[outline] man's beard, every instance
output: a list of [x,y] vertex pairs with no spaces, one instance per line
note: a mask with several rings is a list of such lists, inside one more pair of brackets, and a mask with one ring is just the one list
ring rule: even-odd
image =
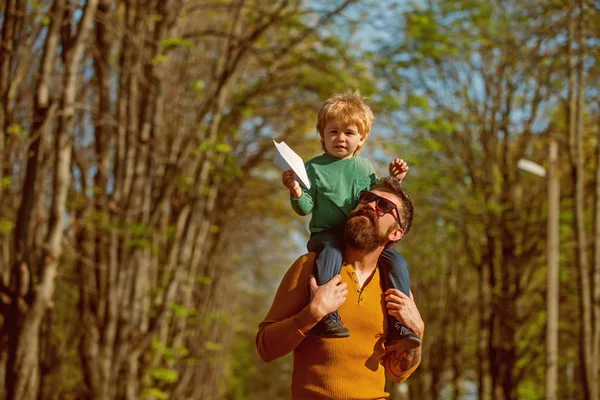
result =
[[[376,212],[368,208],[364,207],[351,212],[345,224],[344,231],[344,237],[346,244],[354,248],[362,250],[368,253],[372,252],[380,246],[385,246],[388,242],[388,234],[382,235],[379,234],[379,227],[378,218]],[[359,218],[364,215],[367,218]]]

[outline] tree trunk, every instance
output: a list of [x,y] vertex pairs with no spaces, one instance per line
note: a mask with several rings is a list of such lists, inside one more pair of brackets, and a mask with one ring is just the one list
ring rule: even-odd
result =
[[[576,243],[575,257],[578,273],[581,318],[580,339],[580,352],[584,387],[587,399],[598,400],[597,376],[594,376],[597,361],[593,359],[592,295],[590,285],[590,271],[587,250],[587,238],[585,228],[585,194],[584,190],[585,180],[584,170],[585,164],[583,149],[585,76],[584,71],[585,48],[583,36],[584,13],[582,2],[578,1],[579,8],[574,7],[569,15],[568,28],[569,38],[568,51],[569,73],[569,141],[571,157],[573,178],[575,190],[573,207]],[[576,40],[577,46],[577,57],[573,53],[573,45]],[[575,21],[575,11],[579,15]]]
[[547,261],[548,265],[547,278],[547,299],[546,356],[546,400],[557,400],[558,368],[558,354],[559,314],[559,241],[560,197],[558,159],[558,142],[551,138],[549,145],[549,152],[547,181],[548,201],[547,242]]
[[489,338],[492,332],[488,329],[490,317],[490,292],[488,284],[489,280],[489,264],[483,262],[479,269],[478,292],[478,322],[479,328],[477,331],[477,344],[478,388],[479,398],[483,400],[489,399],[489,387],[488,383],[490,374],[489,373],[489,353],[491,349],[489,345]]
[[[30,293],[30,304],[26,311],[19,312],[18,319],[19,323],[11,333],[13,346],[9,350],[9,362],[11,366],[7,379],[7,399],[12,400],[27,400],[36,398],[39,390],[39,350],[40,326],[46,310],[51,303],[54,290],[54,280],[62,252],[62,246],[67,194],[69,188],[72,147],[71,131],[73,122],[77,67],[83,50],[83,43],[96,10],[97,0],[91,0],[87,2],[77,31],[70,44],[63,43],[64,73],[62,83],[61,115],[59,118],[54,149],[56,156],[54,171],[54,184],[50,218],[43,255],[39,266],[40,280],[35,286],[35,290]],[[21,260],[14,270],[28,268],[27,263]],[[60,10],[64,4],[60,3],[55,10]],[[25,243],[29,239],[25,236],[21,243]],[[28,218],[23,223],[28,225]]]
[[600,127],[597,128],[596,168],[595,187],[596,185],[595,196],[595,221],[594,259],[592,275],[593,275],[593,343],[592,358],[595,363],[595,370],[592,375],[600,378],[600,288]]
[[[10,68],[13,57],[14,41],[14,33],[17,16],[16,10],[17,4],[16,0],[8,0],[5,4],[3,12],[3,19],[0,46],[0,158],[5,161],[5,141],[7,134],[7,130],[10,124],[9,113],[10,101],[9,97],[10,81]],[[2,204],[4,188],[2,184],[4,173],[7,167],[3,165],[0,168],[0,205]],[[0,218],[4,215],[0,211]]]

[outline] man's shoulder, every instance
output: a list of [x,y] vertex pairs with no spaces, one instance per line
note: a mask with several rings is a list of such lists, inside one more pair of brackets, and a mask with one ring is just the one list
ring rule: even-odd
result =
[[312,270],[315,264],[316,256],[317,258],[317,253],[313,252],[309,252],[300,256],[294,263],[291,268],[295,267],[301,269],[305,269]]
[[311,252],[305,254],[301,256],[292,264],[288,270],[284,279],[290,282],[295,282],[294,286],[298,283],[308,283],[310,275],[314,274],[315,264],[317,253]]

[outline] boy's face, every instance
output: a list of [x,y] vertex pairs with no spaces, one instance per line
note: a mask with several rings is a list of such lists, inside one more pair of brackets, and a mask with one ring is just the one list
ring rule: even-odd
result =
[[351,158],[358,147],[363,145],[363,144],[367,137],[362,138],[356,125],[352,123],[341,123],[334,119],[330,119],[325,126],[322,138],[326,153],[331,156],[341,159]]

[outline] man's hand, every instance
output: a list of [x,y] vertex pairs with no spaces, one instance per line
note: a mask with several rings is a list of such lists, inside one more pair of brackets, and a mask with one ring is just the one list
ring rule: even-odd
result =
[[424,330],[424,324],[411,292],[409,297],[397,289],[387,289],[385,295],[386,307],[388,311],[388,314],[393,316],[399,321],[407,327],[413,330],[419,337],[423,338]]
[[[406,326],[411,329],[422,338],[424,333],[424,324],[411,292],[410,297],[396,289],[388,289],[385,293],[385,298],[388,314],[393,316]],[[383,359],[383,364],[387,373],[394,382],[401,382],[408,378],[420,363],[421,359],[422,347],[401,351],[400,350],[388,351]]]
[[309,283],[311,294],[311,300],[309,305],[311,313],[315,318],[321,319],[326,315],[338,309],[346,300],[348,292],[346,283],[341,283],[341,277],[339,274],[335,276],[328,282],[320,286],[317,285],[315,277],[311,275]]
[[408,164],[402,159],[395,158],[389,165],[389,174],[397,179],[401,182],[409,170]]
[[299,185],[298,181],[295,180],[294,175],[294,170],[290,169],[283,172],[282,177],[282,181],[283,185],[289,189],[292,196],[299,199],[302,195],[302,190]]

